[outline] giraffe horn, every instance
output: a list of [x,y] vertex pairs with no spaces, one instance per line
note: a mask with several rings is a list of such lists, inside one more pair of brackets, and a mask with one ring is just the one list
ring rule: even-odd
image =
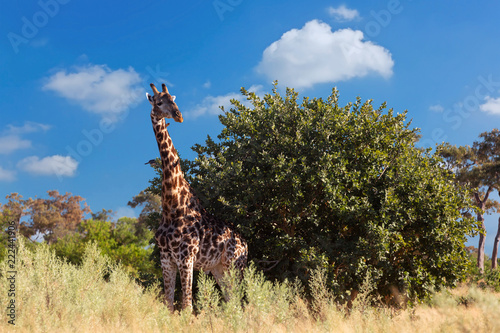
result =
[[162,91],[165,93],[169,93],[167,88],[165,84],[163,82],[162,87]]
[[159,93],[159,92],[153,83],[150,84],[150,85],[154,93],[154,95],[158,95]]

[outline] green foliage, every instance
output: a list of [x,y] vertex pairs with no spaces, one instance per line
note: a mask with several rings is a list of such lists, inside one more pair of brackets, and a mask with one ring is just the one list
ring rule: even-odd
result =
[[207,316],[211,327],[216,318],[222,319],[235,331],[247,330],[250,326],[256,331],[260,331],[259,327],[262,323],[271,320],[276,326],[293,320],[295,302],[300,302],[301,292],[300,282],[290,283],[286,280],[282,283],[277,282],[273,283],[265,278],[264,274],[256,268],[254,264],[250,264],[245,271],[242,278],[240,270],[231,269],[224,278],[222,290],[226,301],[221,303],[221,295],[215,284],[215,280],[209,276],[204,274],[199,275],[196,307],[201,314]]
[[[470,284],[489,291],[500,292],[500,270],[496,269],[492,269],[490,264],[486,264],[483,274],[478,267],[474,267],[474,268],[469,276],[469,284]],[[485,263],[488,263],[487,259]]]
[[489,291],[500,292],[500,270],[492,268],[492,262],[489,257],[486,253],[484,259],[485,265],[484,270],[485,271],[481,272],[480,268],[476,265],[478,260],[477,253],[478,255],[478,249],[473,246],[466,247],[469,252],[469,259],[473,267],[468,276],[467,280],[467,284],[472,287],[477,287]]
[[52,246],[58,256],[67,258],[71,263],[78,264],[82,262],[84,255],[84,251],[89,243],[95,243],[103,254],[108,256],[114,260],[120,261],[124,268],[135,277],[139,277],[143,274],[154,273],[154,264],[149,258],[153,250],[149,245],[149,240],[152,236],[152,232],[149,231],[137,230],[136,219],[132,218],[124,217],[115,222],[89,219],[83,222],[79,227],[78,232],[69,235],[60,240]]
[[311,298],[311,308],[314,314],[318,317],[322,317],[332,302],[332,293],[328,287],[327,274],[325,267],[318,267],[311,272],[311,276],[309,280],[309,286]]
[[196,295],[197,300],[196,304],[200,312],[212,312],[218,308],[221,298],[220,294],[216,286],[216,281],[207,274],[199,274],[198,283],[199,291]]
[[[151,221],[150,218],[153,213],[161,213],[161,197],[159,193],[155,194],[147,190],[145,191],[141,191],[138,195],[134,196],[132,200],[128,202],[127,205],[133,208],[140,206],[143,207],[137,220],[137,223],[141,226],[142,230],[156,230],[156,228],[153,228],[153,225],[150,225]],[[160,170],[158,167],[156,170]]]
[[484,132],[479,135],[480,140],[474,142],[473,147],[477,154],[478,159],[481,163],[477,167],[477,171],[488,184],[495,186],[498,190],[500,186],[500,131],[495,127],[491,132]]
[[234,331],[238,331],[244,327],[242,320],[244,316],[243,300],[245,293],[244,284],[241,280],[241,272],[231,268],[224,276],[222,283],[222,288],[223,296],[226,301],[222,303],[222,310],[223,318],[230,324]]
[[137,221],[139,227],[143,230],[151,232],[150,234],[149,243],[152,249],[150,260],[155,264],[154,273],[149,275],[149,279],[154,280],[155,278],[162,279],[160,256],[160,250],[156,245],[156,241],[154,235],[161,221],[161,187],[162,177],[161,160],[156,158],[156,163],[151,164],[157,175],[157,176],[150,180],[150,186],[146,189],[134,197],[128,204],[130,207],[135,208],[141,205],[143,208]]
[[91,213],[91,218],[94,220],[107,221],[112,219],[113,214],[113,210],[109,209],[110,210],[107,210],[103,208],[101,211]]
[[499,187],[500,181],[499,171],[500,169],[500,137],[498,129],[494,129],[491,133],[483,133],[479,136],[484,140],[474,142],[473,146],[455,146],[445,142],[437,147],[437,152],[442,157],[446,169],[453,173],[457,182],[461,184],[469,186],[473,195],[477,195],[476,204],[478,207],[484,205],[482,213],[490,214],[500,210],[500,203],[495,200],[488,198],[490,192],[494,189]]
[[[248,242],[250,257],[266,270],[268,277],[283,279],[298,277],[306,281],[315,267],[323,267],[328,277],[328,284],[337,298],[346,300],[350,290],[359,290],[367,273],[372,277],[376,292],[390,298],[396,290],[414,300],[425,298],[434,289],[453,285],[464,277],[469,267],[464,244],[467,236],[478,230],[474,221],[461,215],[461,211],[471,209],[470,196],[442,166],[441,158],[416,148],[417,131],[405,123],[406,113],[396,114],[384,104],[375,110],[369,100],[363,103],[360,98],[344,107],[338,106],[338,92],[334,89],[328,100],[304,98],[299,104],[297,92],[288,88],[285,97],[281,96],[275,87],[272,93],[261,98],[242,89],[252,108],[233,99],[234,107],[219,117],[224,127],[216,141],[208,137],[205,144],[193,147],[198,156],[195,161],[187,163],[189,180],[209,211],[222,218],[236,223]],[[152,187],[159,186],[157,179],[152,181]]]

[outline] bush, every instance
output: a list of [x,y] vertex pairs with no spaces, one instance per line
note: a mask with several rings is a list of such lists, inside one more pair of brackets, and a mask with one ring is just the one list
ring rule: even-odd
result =
[[469,264],[464,244],[467,236],[474,234],[478,227],[473,220],[462,216],[460,211],[472,209],[469,193],[453,182],[452,175],[442,169],[440,158],[429,151],[416,148],[418,129],[410,129],[406,119],[406,113],[396,114],[384,104],[378,109],[373,108],[370,100],[362,103],[360,98],[344,107],[338,106],[338,93],[335,89],[326,101],[320,98],[304,98],[300,105],[297,93],[290,88],[282,98],[276,87],[262,98],[242,89],[251,106],[232,100],[234,107],[219,116],[224,127],[216,141],[209,137],[204,144],[192,147],[198,155],[195,161],[187,163],[189,180],[210,212],[238,225],[249,245],[249,255],[269,277],[281,280],[298,277],[305,282],[315,268],[321,267],[326,270],[329,285],[337,299],[347,301],[351,291],[358,291],[367,275],[371,276],[374,286],[373,291],[389,299],[404,294],[414,301],[427,297],[431,291],[453,285],[465,277]]
[[[143,230],[138,227],[136,219],[122,217],[117,222],[89,219],[79,225],[78,232],[67,235],[59,240],[51,246],[59,257],[65,258],[74,264],[80,264],[84,257],[84,251],[88,244],[93,242],[96,243],[101,252],[114,260],[119,261],[128,272],[133,276],[141,280],[145,280],[144,276],[155,275],[156,271],[154,262],[150,257],[153,251],[149,244],[149,239],[153,237],[153,233],[148,230]],[[146,285],[156,278],[147,278]]]

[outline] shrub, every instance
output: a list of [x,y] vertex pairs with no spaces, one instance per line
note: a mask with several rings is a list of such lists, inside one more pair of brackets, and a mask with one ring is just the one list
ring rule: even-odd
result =
[[418,129],[411,129],[406,121],[406,112],[396,114],[384,104],[378,109],[373,108],[370,100],[362,103],[360,98],[344,107],[339,106],[337,89],[326,99],[305,97],[299,104],[298,93],[289,88],[283,98],[275,89],[261,98],[242,89],[251,106],[232,100],[234,107],[219,116],[224,127],[216,141],[209,137],[204,144],[192,147],[198,155],[195,161],[187,162],[189,179],[205,205],[212,213],[237,224],[248,242],[250,256],[269,277],[281,279],[299,277],[305,283],[314,269],[323,266],[328,277],[328,285],[338,300],[348,300],[350,291],[359,291],[365,276],[370,275],[374,285],[373,291],[389,299],[404,293],[413,301],[425,298],[434,290],[453,285],[464,277],[469,267],[464,242],[478,229],[474,221],[461,215],[461,211],[471,209],[470,197],[466,190],[453,182],[453,177],[441,167],[441,159],[429,151],[417,148]]

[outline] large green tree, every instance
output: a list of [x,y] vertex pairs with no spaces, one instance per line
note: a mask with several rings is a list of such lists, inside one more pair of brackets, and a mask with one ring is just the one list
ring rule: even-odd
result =
[[[375,110],[369,100],[363,103],[360,98],[344,107],[339,106],[337,89],[326,100],[305,98],[300,104],[295,90],[287,89],[286,96],[280,96],[276,87],[262,98],[242,89],[249,103],[232,102],[234,106],[219,117],[224,127],[217,140],[208,137],[205,144],[193,147],[198,156],[195,161],[188,163],[189,180],[208,209],[214,214],[238,225],[248,242],[250,256],[271,278],[299,277],[306,280],[312,269],[322,265],[330,275],[330,285],[340,298],[358,289],[368,275],[377,292],[389,298],[402,292],[414,300],[425,297],[433,289],[453,285],[464,276],[468,268],[467,252],[464,245],[466,238],[477,230],[475,222],[460,212],[471,208],[470,196],[465,189],[455,183],[452,175],[441,167],[441,159],[427,151],[416,148],[417,129],[411,129],[406,121],[406,113],[396,114],[384,104]],[[160,184],[157,178],[152,184]]]

